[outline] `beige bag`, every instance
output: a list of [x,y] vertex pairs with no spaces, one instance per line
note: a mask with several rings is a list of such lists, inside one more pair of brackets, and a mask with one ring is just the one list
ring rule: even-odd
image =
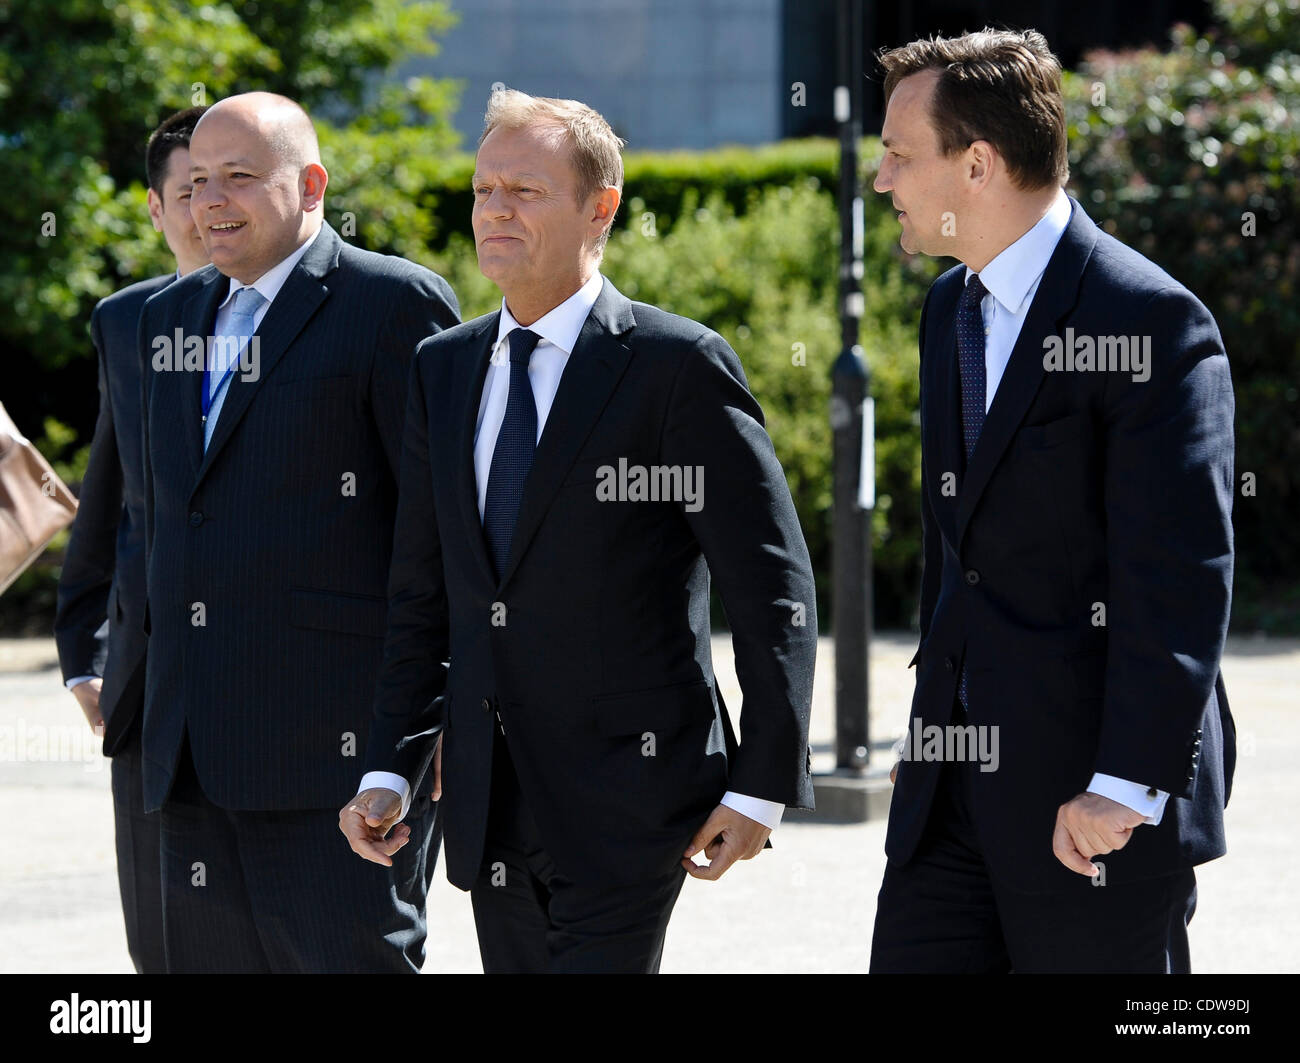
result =
[[55,534],[72,523],[77,509],[77,500],[33,445],[23,436],[0,403],[0,594],[38,557]]

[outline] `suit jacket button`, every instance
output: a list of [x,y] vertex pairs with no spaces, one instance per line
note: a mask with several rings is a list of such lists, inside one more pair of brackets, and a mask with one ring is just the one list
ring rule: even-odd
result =
[[965,578],[967,584],[973,586],[979,583],[981,578],[977,570],[971,569],[966,571]]
[[955,663],[953,658],[950,656],[944,658],[944,666],[946,671],[952,673],[955,668]]
[[488,698],[484,698],[481,702],[482,709],[486,712],[491,712],[491,704]]
[[189,516],[189,524],[193,527],[198,527],[204,522],[204,515],[198,511],[193,511]]

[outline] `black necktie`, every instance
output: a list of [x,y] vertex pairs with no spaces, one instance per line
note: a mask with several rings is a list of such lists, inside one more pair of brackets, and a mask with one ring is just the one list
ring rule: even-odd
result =
[[[985,329],[981,311],[981,302],[986,290],[977,274],[972,274],[959,299],[957,310],[957,341],[961,394],[961,415],[965,456],[968,463],[983,426],[985,418],[986,384],[985,349]],[[964,658],[959,676],[958,695],[963,708],[968,707],[966,660]]]
[[498,579],[504,573],[525,482],[533,460],[537,436],[537,412],[528,372],[530,357],[540,338],[535,332],[516,327],[508,336],[510,351],[510,376],[507,406],[493,452],[484,507],[483,526]]

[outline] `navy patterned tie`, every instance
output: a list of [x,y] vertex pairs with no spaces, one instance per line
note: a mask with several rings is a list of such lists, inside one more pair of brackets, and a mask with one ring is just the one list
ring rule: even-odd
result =
[[541,336],[529,330],[516,328],[508,336],[510,351],[510,376],[507,406],[493,452],[484,507],[483,526],[498,579],[504,573],[525,482],[533,460],[537,436],[537,411],[528,373],[529,360]]
[[957,310],[957,344],[961,394],[961,412],[965,457],[969,461],[985,419],[986,391],[985,346],[985,328],[980,307],[986,289],[977,274],[972,274],[959,299]]
[[[961,416],[965,457],[968,464],[984,423],[986,395],[985,328],[981,310],[981,302],[986,290],[977,274],[972,273],[959,299],[957,310],[957,342],[961,397]],[[968,706],[966,661],[963,660],[958,686],[958,696],[964,709]]]

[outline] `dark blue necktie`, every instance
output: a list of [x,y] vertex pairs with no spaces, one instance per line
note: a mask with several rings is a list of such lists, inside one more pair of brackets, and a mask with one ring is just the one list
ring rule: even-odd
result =
[[977,274],[972,274],[959,299],[957,310],[957,344],[961,394],[961,414],[965,456],[968,462],[985,420],[986,390],[985,347],[985,328],[980,307],[986,290]]
[[[986,395],[985,328],[981,311],[981,301],[987,291],[977,275],[972,273],[959,299],[957,310],[957,342],[961,397],[961,416],[965,457],[968,463],[984,424]],[[958,687],[958,695],[964,709],[968,706],[966,659],[963,660]]]
[[507,405],[493,453],[484,507],[483,526],[498,579],[505,569],[525,482],[533,460],[537,436],[537,411],[528,373],[530,357],[540,338],[535,332],[516,327],[508,336],[510,351],[510,375]]

